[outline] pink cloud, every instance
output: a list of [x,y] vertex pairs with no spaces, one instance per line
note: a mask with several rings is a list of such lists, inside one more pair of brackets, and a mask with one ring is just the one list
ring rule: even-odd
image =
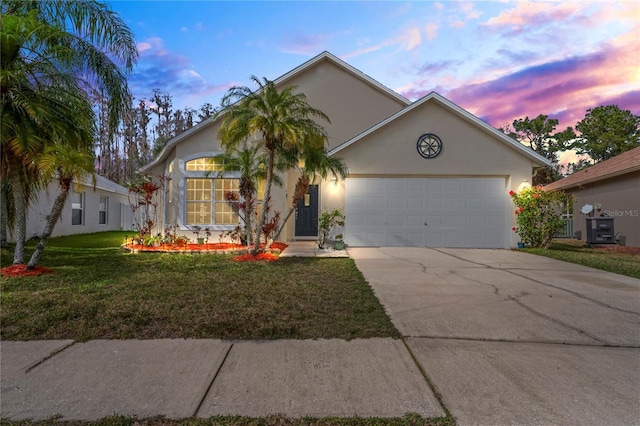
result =
[[466,26],[467,22],[471,20],[476,19],[481,16],[481,12],[475,9],[475,4],[471,2],[462,2],[458,3],[454,3],[457,8],[455,11],[455,15],[457,19],[454,19],[449,25],[450,27],[457,28],[462,28]]
[[506,10],[496,17],[491,18],[483,25],[487,27],[500,28],[507,27],[513,30],[518,31],[527,26],[529,27],[541,24],[545,22],[559,22],[565,20],[572,20],[573,17],[580,16],[582,11],[590,5],[586,2],[565,2],[561,3],[547,2],[516,2],[514,8]]
[[394,46],[402,46],[402,50],[411,51],[418,47],[422,41],[420,30],[414,27],[410,27],[399,31],[395,37],[384,40],[374,45],[357,49],[356,50],[339,55],[341,59],[346,60],[365,54],[380,50],[387,47]]
[[426,38],[429,40],[433,40],[437,38],[438,35],[439,25],[434,23],[430,23],[430,24],[425,25],[424,29]]
[[401,37],[406,40],[406,50],[413,50],[421,44],[422,38],[421,40],[420,30],[417,28],[408,28]]
[[[571,57],[531,66],[512,73],[451,88],[437,89],[451,100],[496,127],[525,116],[534,117],[540,114],[546,114],[560,121],[558,129],[570,126],[583,119],[587,109],[606,104],[614,104],[640,115],[640,79],[637,60],[640,56],[640,41],[630,33],[613,40],[598,51],[584,55]],[[429,82],[427,78],[422,77],[412,85],[404,88],[400,93],[413,100],[433,90],[433,80]],[[421,72],[428,74],[444,72],[443,67],[452,64],[429,64]]]

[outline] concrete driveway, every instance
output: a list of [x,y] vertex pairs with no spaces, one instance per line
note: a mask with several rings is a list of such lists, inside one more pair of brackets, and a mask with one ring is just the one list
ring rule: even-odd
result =
[[524,253],[506,250],[399,248],[350,248],[349,253],[373,288],[438,392],[442,395],[444,404],[461,424],[640,424],[640,280]]

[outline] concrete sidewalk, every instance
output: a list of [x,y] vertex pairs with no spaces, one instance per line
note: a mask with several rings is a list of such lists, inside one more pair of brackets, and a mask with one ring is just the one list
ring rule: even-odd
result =
[[254,342],[250,341],[235,342],[216,340],[98,340],[81,343],[63,341],[1,342],[1,410],[4,420],[31,419],[37,420],[60,414],[63,420],[93,420],[116,414],[136,416],[142,418],[161,415],[169,418],[208,417],[219,415],[242,415],[254,417],[275,414],[297,417],[359,416],[400,417],[408,413],[417,413],[425,417],[445,416],[442,409],[401,339],[379,339],[353,340],[285,340]]

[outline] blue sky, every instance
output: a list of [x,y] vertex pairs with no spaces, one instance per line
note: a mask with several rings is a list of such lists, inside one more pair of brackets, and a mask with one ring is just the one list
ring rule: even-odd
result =
[[640,116],[640,1],[631,0],[612,2],[507,1],[333,2],[324,1],[236,2],[210,1],[114,1],[108,2],[135,33],[141,60],[129,81],[136,98],[149,98],[154,88],[172,94],[175,108],[197,108],[206,101],[216,105],[230,86],[249,84],[249,75],[274,79],[325,50],[329,51],[412,101],[434,90],[496,127],[524,116],[534,117],[542,113],[561,120],[558,131],[583,119],[587,108],[614,103]]

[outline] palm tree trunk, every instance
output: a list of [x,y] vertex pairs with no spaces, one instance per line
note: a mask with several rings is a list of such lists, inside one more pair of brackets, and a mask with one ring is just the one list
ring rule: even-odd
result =
[[307,192],[310,185],[310,181],[308,177],[303,175],[298,180],[295,187],[293,197],[290,208],[286,216],[282,222],[274,237],[273,236],[273,241],[279,240],[278,239],[288,220],[297,207],[297,205]]
[[67,199],[71,183],[70,179],[68,183],[61,180],[60,184],[61,188],[59,193],[55,200],[47,220],[44,231],[37,246],[28,263],[26,269],[33,270],[40,259],[57,222],[58,222]]
[[256,226],[256,234],[254,244],[254,248],[249,252],[254,256],[258,254],[260,249],[260,239],[263,227],[266,219],[267,205],[270,201],[270,195],[273,176],[273,172],[275,160],[275,149],[269,149],[268,161],[266,174],[265,189],[262,208],[259,220]]
[[4,184],[2,189],[0,189],[0,248],[8,248],[8,240],[7,235],[9,223],[7,199],[7,193],[5,190]]
[[278,239],[285,225],[292,214],[295,211],[296,207],[294,204],[289,210],[286,215],[279,228],[276,232],[273,238],[273,241],[279,240]]
[[21,176],[16,167],[9,167],[8,176],[9,174],[9,182],[14,200],[15,218],[15,224],[14,233],[16,244],[14,251],[14,255],[13,264],[20,264],[24,263],[24,249],[26,237],[26,227],[27,209]]

